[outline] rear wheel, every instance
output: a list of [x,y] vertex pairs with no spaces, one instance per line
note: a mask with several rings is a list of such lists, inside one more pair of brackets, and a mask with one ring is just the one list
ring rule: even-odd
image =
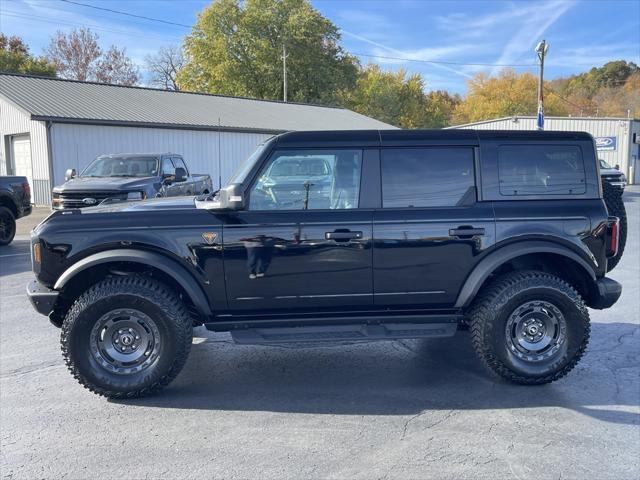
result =
[[609,258],[607,264],[607,271],[613,270],[619,262],[623,254],[626,243],[627,233],[627,218],[626,211],[622,197],[623,193],[623,189],[619,187],[612,185],[605,181],[603,181],[603,196],[609,215],[615,216],[620,219],[619,246],[616,256]]
[[12,242],[16,232],[16,221],[12,211],[8,208],[0,205],[0,245],[7,245]]
[[139,276],[126,276],[103,280],[89,289],[73,304],[62,325],[61,340],[63,354],[68,367],[76,379],[84,386],[93,392],[111,398],[132,398],[154,393],[170,383],[178,374],[186,361],[192,341],[192,321],[183,303],[171,289],[156,280]]
[[577,363],[583,354],[588,343],[590,328],[588,312],[579,294],[562,279],[543,272],[527,271],[511,273],[498,278],[486,287],[475,301],[468,313],[474,350],[483,362],[497,374],[513,382],[531,385],[549,383],[566,375]]

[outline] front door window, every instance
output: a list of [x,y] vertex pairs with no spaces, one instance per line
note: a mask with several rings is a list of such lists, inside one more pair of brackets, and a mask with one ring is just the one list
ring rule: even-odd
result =
[[352,209],[358,207],[362,161],[361,150],[337,150],[324,151],[301,150],[299,151],[280,151],[273,154],[250,191],[249,210],[308,210],[331,209]]

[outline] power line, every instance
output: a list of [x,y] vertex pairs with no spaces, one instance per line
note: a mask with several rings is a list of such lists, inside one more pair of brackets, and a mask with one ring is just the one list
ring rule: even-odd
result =
[[460,62],[442,61],[428,60],[414,59],[398,57],[377,55],[357,53],[351,53],[352,55],[375,58],[393,60],[422,63],[464,66],[475,66],[498,67],[529,67],[538,66],[535,64],[504,64],[482,63],[470,63]]
[[86,27],[90,28],[94,30],[100,31],[133,37],[146,38],[154,37],[160,39],[172,38],[177,40],[179,37],[154,34],[136,34],[121,30],[107,29],[95,24],[86,24],[62,20],[52,20],[51,18],[28,14],[29,15],[11,11],[3,10],[2,15],[46,23],[57,25],[64,25]]
[[108,12],[127,16],[165,24],[183,27],[191,29],[193,26],[156,18],[148,17],[147,16],[134,14],[127,12],[101,7],[96,6],[70,0],[59,0],[62,2],[81,6],[94,9]]

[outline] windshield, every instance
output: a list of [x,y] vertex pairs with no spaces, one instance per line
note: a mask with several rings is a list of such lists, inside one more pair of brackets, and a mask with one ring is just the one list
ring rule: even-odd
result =
[[154,156],[101,156],[95,159],[82,173],[81,176],[98,177],[145,177],[156,176],[158,173],[158,158]]
[[259,145],[256,149],[238,168],[234,174],[229,181],[230,184],[239,184],[243,183],[245,179],[251,170],[253,166],[257,160],[264,151],[270,139]]
[[605,161],[606,160],[601,159],[599,159],[600,164],[601,168],[606,169],[611,169],[614,168]]

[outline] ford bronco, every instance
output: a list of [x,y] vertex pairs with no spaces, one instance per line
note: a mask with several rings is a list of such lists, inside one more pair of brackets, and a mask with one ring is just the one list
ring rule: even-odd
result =
[[511,381],[529,385],[549,383],[566,375],[584,354],[590,336],[589,310],[610,308],[621,295],[621,285],[607,276],[608,260],[617,254],[620,223],[607,212],[593,138],[587,133],[453,130],[391,131],[292,132],[273,137],[260,146],[222,190],[195,198],[170,198],[128,202],[54,212],[31,233],[32,261],[36,279],[26,287],[34,308],[61,329],[62,354],[71,372],[84,387],[107,397],[128,398],[153,393],[173,381],[184,365],[192,343],[192,327],[202,325],[215,332],[229,332],[237,343],[280,344],[288,342],[350,342],[392,339],[453,336],[457,330],[467,330],[479,359],[495,373]]

